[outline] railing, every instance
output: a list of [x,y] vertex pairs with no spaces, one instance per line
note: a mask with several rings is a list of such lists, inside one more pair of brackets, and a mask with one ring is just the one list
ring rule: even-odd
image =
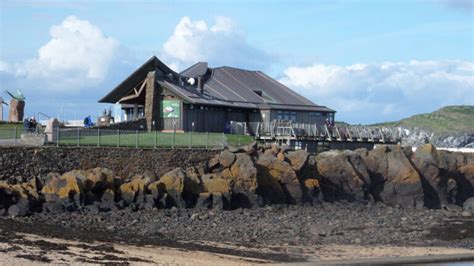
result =
[[32,128],[26,128],[22,126],[13,126],[11,127],[6,127],[0,128],[0,145],[3,145],[14,146],[20,143],[21,139],[21,135],[27,133],[42,133],[43,129],[40,127],[34,129]]
[[293,123],[289,121],[280,121],[276,120],[271,122],[249,122],[249,133],[253,135],[258,139],[272,138],[273,139],[283,138],[298,139],[312,139],[334,141],[332,140],[347,141],[361,141],[384,142],[399,142],[403,136],[403,132],[396,128],[359,126],[337,125],[331,125],[312,123],[314,124],[302,123]]
[[228,145],[236,146],[245,145],[251,142],[253,138],[249,136],[232,134],[232,135],[221,133],[199,132],[165,132],[151,131],[153,132],[134,130],[118,130],[96,128],[92,129],[77,128],[75,129],[61,129],[53,133],[53,140],[52,144],[58,146],[84,146],[107,147],[124,147],[147,148],[158,148],[181,149],[189,148],[214,149],[221,149]]

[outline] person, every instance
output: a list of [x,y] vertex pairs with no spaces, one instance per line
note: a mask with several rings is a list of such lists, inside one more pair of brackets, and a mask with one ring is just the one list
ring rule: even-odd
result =
[[35,118],[36,117],[32,117],[31,122],[31,131],[34,132],[36,131],[37,126],[37,122]]
[[24,129],[27,131],[29,131],[30,126],[29,119],[26,115],[23,121]]

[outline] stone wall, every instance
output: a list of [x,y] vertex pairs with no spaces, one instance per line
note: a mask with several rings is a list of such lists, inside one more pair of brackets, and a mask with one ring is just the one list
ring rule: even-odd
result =
[[160,176],[169,171],[177,167],[181,167],[194,166],[203,164],[216,154],[219,151],[193,150],[174,150],[122,148],[88,148],[82,147],[78,148],[64,147],[43,147],[39,148],[29,147],[0,147],[0,180],[7,180],[10,182],[23,182],[31,177],[44,176],[48,173],[53,171],[63,173],[75,169],[87,169],[97,167],[104,167],[113,170],[118,176],[125,177],[135,174],[140,174],[147,170],[152,172]]

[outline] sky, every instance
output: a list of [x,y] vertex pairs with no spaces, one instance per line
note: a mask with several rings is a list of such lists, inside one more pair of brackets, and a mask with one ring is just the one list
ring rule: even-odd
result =
[[415,114],[430,112],[447,105],[474,105],[474,1],[467,0],[397,1],[206,1],[40,1],[18,1],[0,0],[0,97],[10,99],[3,91],[20,89],[26,97],[26,116],[38,116],[39,112],[62,119],[82,119],[88,115],[97,116],[110,105],[96,103],[106,94],[154,54],[177,72],[199,61],[207,61],[212,68],[224,65],[264,72],[316,103],[336,110],[336,120],[357,124],[365,124],[398,120]]

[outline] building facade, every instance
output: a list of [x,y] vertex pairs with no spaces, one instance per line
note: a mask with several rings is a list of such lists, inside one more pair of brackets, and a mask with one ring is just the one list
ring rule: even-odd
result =
[[152,57],[98,102],[105,103],[117,103],[121,105],[125,113],[125,121],[146,120],[146,129],[150,131],[155,130],[165,131],[174,130],[206,132],[225,132],[231,123],[235,122],[244,124],[251,130],[256,124],[265,125],[275,121],[285,121],[293,123],[316,124],[323,124],[327,121],[334,121],[335,110],[314,103],[260,71],[252,71],[229,67],[208,68],[207,63],[200,62],[179,73],[175,72],[155,57]]

